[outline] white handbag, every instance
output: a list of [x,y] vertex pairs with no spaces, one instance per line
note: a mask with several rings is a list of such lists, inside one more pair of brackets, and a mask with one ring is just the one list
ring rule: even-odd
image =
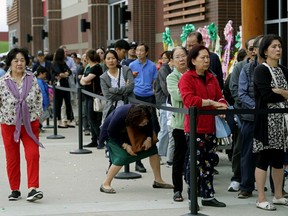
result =
[[93,110],[96,112],[102,112],[106,104],[106,101],[104,100],[102,100],[96,97],[95,99],[94,97],[93,104]]

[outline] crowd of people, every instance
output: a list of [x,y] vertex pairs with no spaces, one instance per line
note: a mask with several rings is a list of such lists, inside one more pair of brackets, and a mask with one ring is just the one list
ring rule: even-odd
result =
[[[181,203],[184,199],[182,195],[184,182],[190,187],[190,157],[189,153],[190,125],[189,114],[176,113],[141,104],[141,101],[160,106],[170,106],[178,108],[187,108],[194,106],[201,110],[226,109],[231,105],[236,109],[259,109],[288,108],[288,71],[286,67],[279,64],[282,54],[282,39],[275,35],[260,35],[247,41],[244,48],[238,51],[237,63],[228,77],[224,81],[220,58],[205,46],[200,32],[191,32],[186,38],[186,47],[179,46],[171,50],[162,52],[158,66],[148,58],[149,48],[146,44],[119,40],[112,47],[105,49],[101,47],[87,50],[83,55],[74,52],[69,53],[66,46],[60,46],[52,56],[40,50],[32,62],[27,49],[13,48],[0,64],[0,112],[2,136],[6,154],[7,171],[11,192],[8,200],[17,200],[21,198],[20,185],[20,138],[24,147],[27,164],[28,192],[27,201],[35,201],[43,197],[43,192],[39,190],[39,147],[45,147],[38,141],[42,123],[53,114],[57,117],[57,127],[62,128],[75,127],[76,122],[73,109],[78,105],[76,94],[58,89],[52,94],[55,98],[55,110],[51,110],[51,85],[75,89],[78,85],[87,91],[105,97],[106,101],[103,110],[94,111],[95,102],[93,97],[84,94],[82,104],[83,115],[78,117],[83,119],[83,132],[87,135],[91,135],[91,142],[83,147],[102,149],[106,147],[106,154],[109,159],[109,166],[106,177],[100,187],[100,192],[113,194],[117,191],[110,185],[122,166],[135,162],[135,171],[147,172],[141,160],[148,157],[154,176],[153,188],[173,189],[173,201]],[[283,113],[272,113],[268,114],[239,114],[240,122],[231,122],[238,125],[233,128],[233,141],[231,157],[233,175],[227,191],[238,192],[238,198],[243,199],[251,197],[255,187],[258,192],[257,207],[266,210],[276,210],[275,205],[288,205],[288,195],[284,189],[285,178],[288,174],[287,116]],[[215,116],[211,115],[202,115],[197,118],[196,132],[197,164],[197,189],[203,206],[226,207],[226,203],[216,200],[213,182],[217,157],[215,157],[219,140],[216,136]],[[165,157],[167,167],[172,167],[171,175],[173,184],[166,183],[161,176],[161,166]],[[268,167],[270,167],[270,187],[274,196],[272,202],[268,201],[265,195],[266,187],[265,183]],[[138,100],[139,104],[129,104],[130,97]],[[227,115],[218,115],[225,119]],[[188,194],[189,200],[192,195]]]

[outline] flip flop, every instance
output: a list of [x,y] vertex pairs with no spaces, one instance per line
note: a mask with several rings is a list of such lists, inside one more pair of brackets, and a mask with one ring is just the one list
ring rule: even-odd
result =
[[176,191],[178,192],[175,192],[173,196],[173,200],[176,202],[182,202],[184,200],[180,191]]
[[106,193],[110,194],[114,194],[117,192],[112,188],[108,188],[110,189],[104,188],[103,183],[100,187],[100,191]]

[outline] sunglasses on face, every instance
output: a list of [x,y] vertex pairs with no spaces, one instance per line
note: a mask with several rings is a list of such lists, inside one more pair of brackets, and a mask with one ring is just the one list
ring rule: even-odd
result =
[[254,49],[254,47],[250,47],[249,46],[248,51],[252,52]]

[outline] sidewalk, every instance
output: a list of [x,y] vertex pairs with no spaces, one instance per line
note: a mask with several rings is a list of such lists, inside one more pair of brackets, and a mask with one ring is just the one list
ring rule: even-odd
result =
[[[27,195],[26,166],[23,151],[21,152],[22,160],[22,180],[21,185],[22,199],[16,202],[8,201],[8,196],[11,192],[9,186],[6,174],[5,161],[5,155],[1,136],[0,145],[0,216],[101,216],[149,216],[172,216],[185,215],[189,213],[186,186],[183,192],[184,202],[177,203],[172,200],[173,190],[152,188],[153,178],[152,171],[147,158],[142,161],[147,169],[147,173],[142,174],[142,178],[131,180],[123,180],[115,179],[112,184],[117,193],[115,194],[105,194],[100,192],[99,188],[105,177],[105,173],[108,166],[108,162],[104,154],[104,150],[98,150],[95,148],[91,148],[92,154],[72,154],[69,152],[78,149],[78,127],[58,130],[58,134],[65,136],[65,139],[52,140],[45,137],[53,134],[53,129],[46,129],[46,132],[41,134],[40,139],[47,149],[41,149],[40,180],[40,188],[44,193],[44,198],[34,203],[30,203],[25,200]],[[237,193],[232,193],[227,191],[231,176],[231,164],[226,155],[220,153],[220,162],[217,168],[220,174],[215,176],[215,182],[216,198],[226,203],[228,207],[224,208],[203,207],[199,201],[201,214],[215,216],[234,215],[259,216],[272,215],[283,216],[288,214],[288,207],[278,206],[275,212],[264,211],[256,208],[255,204],[257,197],[257,191],[251,198],[243,200],[237,198]],[[162,164],[161,168],[163,179],[171,184],[171,169]],[[90,137],[84,136],[83,144],[89,143]],[[271,192],[267,192],[268,199],[272,200]],[[134,172],[134,164],[131,164],[129,169]]]

